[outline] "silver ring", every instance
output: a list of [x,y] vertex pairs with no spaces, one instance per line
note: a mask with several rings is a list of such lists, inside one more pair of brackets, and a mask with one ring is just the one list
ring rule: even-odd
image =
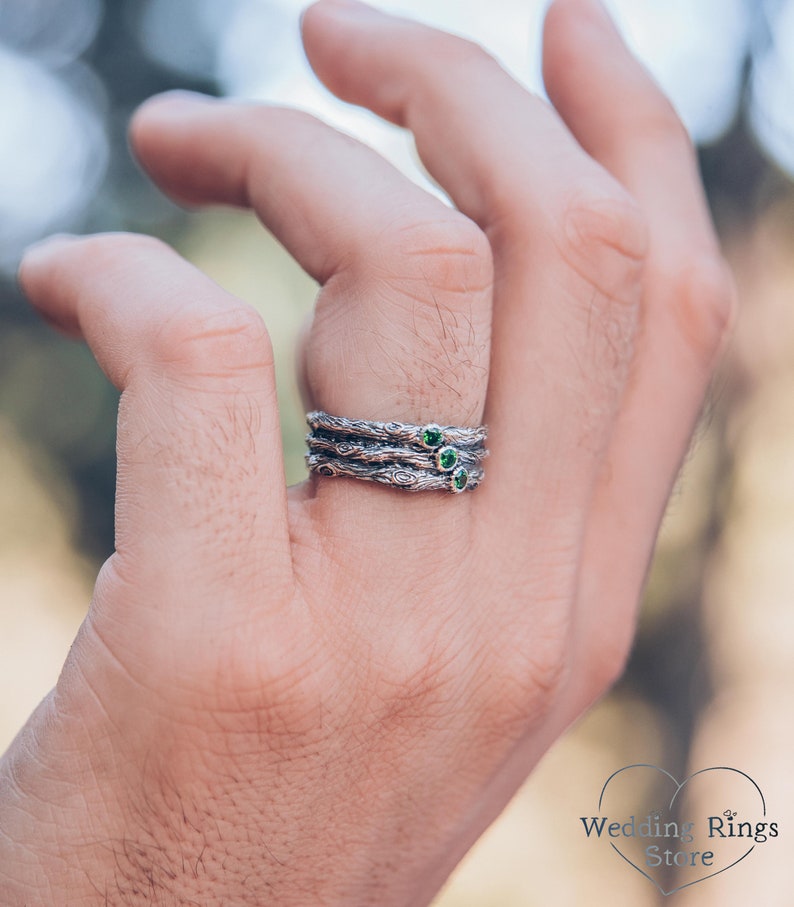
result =
[[394,421],[386,422],[346,419],[345,417],[333,416],[323,412],[312,412],[307,415],[307,423],[313,432],[326,432],[335,436],[356,438],[401,446],[415,446],[421,449],[435,449],[447,444],[459,447],[481,447],[487,438],[487,430],[485,426],[473,428],[449,426],[441,426],[435,423],[419,425]]
[[489,454],[484,445],[488,430],[483,426],[472,428],[432,424],[418,425],[407,423],[354,420],[319,412],[307,413],[307,422],[311,430],[306,439],[309,449],[306,456],[307,466],[312,473],[323,476],[340,476],[376,482],[411,491],[438,490],[456,493],[477,488],[484,476],[481,461]]
[[367,444],[345,439],[341,440],[315,435],[307,435],[306,440],[312,452],[325,454],[329,457],[358,461],[363,464],[380,465],[398,462],[419,470],[434,470],[445,473],[450,473],[457,467],[476,467],[484,452],[480,451],[480,456],[472,449],[447,445],[432,451],[422,451],[411,448],[388,445]]

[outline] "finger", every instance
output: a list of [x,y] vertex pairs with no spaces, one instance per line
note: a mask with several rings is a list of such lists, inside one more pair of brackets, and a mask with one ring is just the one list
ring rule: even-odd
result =
[[[428,169],[454,199],[458,208],[484,227],[492,227],[498,216],[526,220],[531,216],[524,203],[546,199],[545,188],[561,192],[568,188],[569,165],[586,164],[585,158],[552,109],[517,83],[480,46],[401,17],[388,15],[357,0],[323,0],[307,9],[302,21],[303,39],[309,61],[318,76],[339,98],[366,107],[389,121],[411,129],[416,138],[418,151]],[[597,178],[597,167],[579,174]],[[542,180],[530,176],[542,172]]]
[[[139,588],[158,588],[148,604],[157,606],[170,597],[177,608],[196,609],[198,601],[187,589],[209,591],[213,611],[232,597],[234,590],[249,585],[265,558],[274,584],[288,581],[290,570],[284,482],[271,349],[265,328],[255,311],[234,299],[156,240],[119,234],[49,241],[28,251],[20,270],[20,284],[34,306],[63,328],[83,335],[108,378],[122,391],[119,419],[115,570]],[[173,596],[171,576],[180,576],[181,595]]]
[[592,486],[632,356],[645,244],[644,223],[627,193],[578,146],[553,110],[513,81],[495,61],[474,45],[417,24],[388,16],[359,3],[324,1],[310,8],[302,21],[308,59],[321,79],[335,93],[413,131],[422,160],[461,210],[480,224],[490,239],[495,257],[496,291],[487,418],[492,455],[482,496],[484,510],[501,523],[497,535],[518,546],[539,523],[543,530],[534,534],[557,548],[553,556],[575,547],[570,538]]
[[[694,242],[698,252],[716,253],[717,244],[699,174],[695,150],[685,128],[674,109],[643,65],[631,54],[600,0],[557,0],[549,9],[545,24],[543,70],[549,97],[584,150],[611,171],[641,204],[654,230],[654,254],[690,248]],[[607,104],[610,91],[618,91],[621,103]],[[675,222],[679,230],[668,229]]]
[[625,185],[642,206],[651,235],[641,336],[636,366],[612,437],[585,540],[585,583],[581,595],[578,636],[580,651],[573,656],[580,665],[595,652],[596,684],[588,676],[577,694],[584,703],[621,669],[634,629],[633,613],[663,510],[698,416],[715,360],[732,318],[733,295],[727,270],[718,253],[717,244],[705,203],[693,148],[670,104],[627,48],[601,6],[594,0],[557,0],[548,13],[545,30],[544,72],[549,95],[578,141]]
[[[304,268],[323,285],[305,345],[305,382],[307,394],[321,410],[351,418],[475,425],[482,421],[489,353],[492,281],[490,248],[484,235],[470,220],[409,181],[373,151],[304,114],[277,108],[227,103],[185,103],[183,99],[168,97],[147,104],[134,119],[132,137],[138,156],[157,182],[173,196],[196,204],[211,201],[250,205]],[[360,482],[333,480],[323,485],[338,505],[338,496],[369,501],[378,491]],[[410,508],[413,535],[418,508],[439,507],[437,495],[405,503],[405,496],[392,491],[392,505]]]

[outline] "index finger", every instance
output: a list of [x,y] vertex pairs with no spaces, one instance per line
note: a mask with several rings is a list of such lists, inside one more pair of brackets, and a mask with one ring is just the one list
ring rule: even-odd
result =
[[[148,237],[119,234],[78,238],[59,238],[30,249],[20,268],[20,281],[31,302],[57,324],[85,337],[103,371],[122,393],[118,434],[118,470],[115,566],[146,589],[145,578],[153,579],[165,598],[180,568],[193,584],[219,590],[211,608],[234,587],[250,583],[259,557],[244,557],[252,552],[267,557],[274,581],[291,583],[285,486],[271,344],[264,324],[254,309],[235,299],[160,242]],[[174,606],[195,612],[196,598],[184,594],[174,597]]]

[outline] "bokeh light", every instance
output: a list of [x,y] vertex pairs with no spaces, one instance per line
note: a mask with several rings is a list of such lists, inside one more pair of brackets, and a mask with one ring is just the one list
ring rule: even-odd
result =
[[781,166],[794,175],[794,3],[789,0],[771,15],[768,40],[760,51],[753,73],[751,88],[751,123],[761,143]]
[[68,81],[52,72],[33,57],[25,57],[0,47],[0,107],[3,111],[3,131],[0,137],[0,263],[12,267],[26,245],[48,232],[73,226],[102,179],[106,165],[108,148],[97,106],[83,89],[93,81],[84,68],[73,67]]
[[22,55],[34,58],[51,69],[63,67],[76,59],[88,48],[96,36],[102,20],[103,8],[102,0],[27,0],[20,2],[6,0],[0,4],[0,36],[4,45]]
[[633,49],[645,63],[670,98],[695,141],[699,143],[715,141],[727,129],[737,112],[740,96],[742,72],[750,34],[750,17],[745,0],[649,0],[639,3],[634,0],[612,0],[610,7]]
[[[96,202],[108,162],[109,137],[103,73],[97,73],[90,49],[109,14],[127,23],[146,58],[178,79],[193,79],[226,95],[296,105],[367,141],[425,186],[430,188],[408,137],[367,113],[338,103],[319,85],[310,72],[300,44],[297,22],[305,0],[153,0],[109,6],[101,0],[33,0],[27,3],[0,3],[0,103],[4,112],[4,132],[0,142],[0,268],[13,269],[24,245],[56,229],[79,229],[82,223],[108,223]],[[794,106],[790,102],[794,80],[794,3],[756,4],[741,0],[605,0],[629,42],[671,98],[696,142],[714,142],[734,124],[742,99],[742,77],[748,64],[753,69],[746,114],[761,145],[781,166],[794,171]],[[506,68],[531,89],[543,94],[539,48],[546,0],[503,0],[488,4],[450,0],[393,0],[380,4],[387,11],[408,15],[479,41],[495,53]],[[112,202],[113,186],[104,198],[105,210]]]

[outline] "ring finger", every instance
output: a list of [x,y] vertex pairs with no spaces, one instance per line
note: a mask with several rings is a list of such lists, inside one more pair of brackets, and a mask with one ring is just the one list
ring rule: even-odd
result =
[[[266,225],[322,287],[306,345],[305,377],[311,399],[319,409],[349,418],[473,425],[481,422],[487,386],[491,315],[492,267],[488,240],[474,223],[406,179],[376,153],[305,114],[279,108],[210,101],[176,93],[146,104],[133,123],[132,138],[142,162],[167,193],[190,203],[220,202],[252,206]],[[373,491],[360,483],[332,481],[318,486],[320,496],[372,499]],[[438,508],[440,496],[430,495],[409,504],[413,523],[417,507]],[[392,493],[390,508],[400,507],[398,493]]]

